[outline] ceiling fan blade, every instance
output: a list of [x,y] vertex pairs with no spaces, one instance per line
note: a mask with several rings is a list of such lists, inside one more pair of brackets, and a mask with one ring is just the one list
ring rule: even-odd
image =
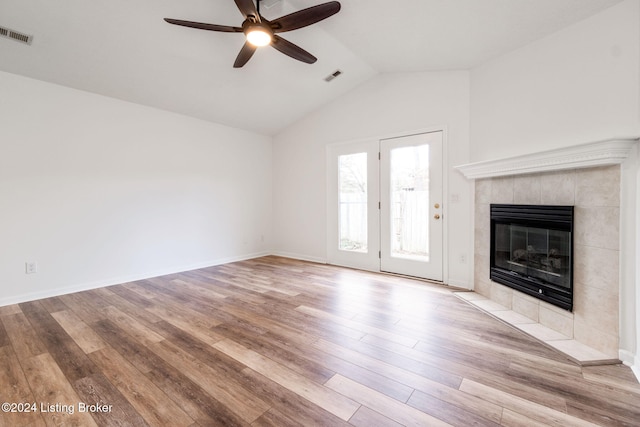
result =
[[304,9],[279,18],[270,22],[270,24],[275,33],[290,31],[310,25],[325,19],[339,12],[341,6],[338,1],[332,1]]
[[274,35],[273,40],[271,44],[274,48],[283,53],[293,58],[306,63],[311,64],[316,62],[317,58],[308,52],[294,44],[286,40],[279,36]]
[[255,46],[248,42],[245,42],[236,59],[233,66],[235,68],[240,68],[244,66],[249,60],[253,55],[257,49]]
[[180,20],[168,18],[164,18],[165,21],[171,24],[194,28],[199,29],[212,31],[225,32],[243,32],[243,29],[239,27],[228,26],[196,22]]
[[260,18],[253,0],[235,0],[236,5],[246,20],[250,16],[254,16],[260,23]]

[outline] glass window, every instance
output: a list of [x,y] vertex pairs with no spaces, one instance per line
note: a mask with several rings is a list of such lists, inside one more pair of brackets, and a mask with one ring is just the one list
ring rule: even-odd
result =
[[341,155],[338,160],[339,210],[339,249],[347,251],[367,252],[368,248],[367,235],[367,216],[368,212],[367,195],[367,153],[356,153],[347,155]]
[[429,144],[403,147],[391,150],[390,166],[391,202],[391,256],[429,262],[429,191]]

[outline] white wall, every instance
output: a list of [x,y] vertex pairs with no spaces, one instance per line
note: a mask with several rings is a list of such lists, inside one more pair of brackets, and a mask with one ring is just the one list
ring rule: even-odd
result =
[[637,135],[640,129],[638,122],[639,60],[640,45],[638,10],[640,3],[636,0],[628,0],[586,20],[472,70],[471,75],[471,115],[472,161],[487,160],[617,137]]
[[[518,50],[489,62],[471,71],[471,161],[488,160],[618,137],[640,137],[640,1],[627,0],[590,18]],[[623,239],[621,261],[621,297],[620,354],[625,361],[638,364],[640,351],[640,281],[637,269],[637,246],[631,241]],[[638,159],[635,155],[624,164],[622,177],[623,182],[622,207],[622,234],[632,240],[640,238],[637,214],[631,218],[631,212],[640,212],[638,189],[640,181],[637,175]]]
[[[467,287],[472,286],[472,269],[469,261],[472,253],[473,235],[471,212],[472,186],[451,166],[467,163],[469,159],[468,127],[469,123],[469,94],[468,73],[464,71],[385,74],[379,75],[288,128],[274,138],[274,246],[276,253],[320,261],[326,261],[326,148],[327,144],[386,136],[436,126],[447,126],[446,152],[449,189],[447,197],[456,196],[460,201],[448,205],[449,264],[445,268],[449,274],[449,283]],[[460,263],[460,255],[466,255],[466,263]]]
[[[271,138],[117,100],[0,72],[0,278],[0,305],[144,277],[194,268],[268,252],[271,226]],[[35,274],[25,274],[25,261],[37,261],[40,270]]]
[[[636,186],[635,199],[636,203],[634,212],[636,216],[635,232],[632,236],[632,239],[635,238],[635,259],[629,259],[634,263],[635,269],[635,331],[636,335],[635,346],[635,353],[634,351],[633,342],[631,339],[623,350],[629,351],[634,357],[634,361],[626,361],[633,364],[634,373],[640,382],[640,223],[637,219],[640,215],[640,168],[637,167],[640,163],[640,154],[636,156],[637,161],[636,165]],[[633,322],[632,314],[630,314],[630,322]]]

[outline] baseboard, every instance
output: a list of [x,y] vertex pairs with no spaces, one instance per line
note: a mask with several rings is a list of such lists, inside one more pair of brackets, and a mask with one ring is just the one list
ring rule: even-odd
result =
[[619,350],[619,358],[625,365],[629,366],[634,374],[640,383],[640,356],[634,354],[626,350]]
[[634,365],[635,357],[635,355],[629,351],[620,349],[619,352],[619,358],[622,363],[630,367]]
[[637,361],[635,365],[631,367],[632,372],[635,374],[636,378],[640,384],[640,360],[638,361]]
[[24,294],[2,298],[0,298],[0,307],[15,304],[47,298],[78,292],[110,286],[166,275],[215,266],[240,261],[257,258],[271,254],[271,252],[259,252],[257,253],[248,254],[237,256],[220,258],[203,262],[179,266],[175,266],[170,268],[145,272],[138,274],[114,277],[96,281],[58,288]]
[[473,290],[473,286],[468,281],[460,280],[451,280],[451,279],[445,284],[452,287],[454,287],[469,290]]
[[312,257],[305,255],[295,253],[280,251],[271,251],[271,255],[294,259],[304,261],[315,262],[313,263],[327,264],[327,259],[315,257]]
[[634,364],[631,367],[631,369],[635,375],[639,383],[640,383],[640,355],[636,355]]

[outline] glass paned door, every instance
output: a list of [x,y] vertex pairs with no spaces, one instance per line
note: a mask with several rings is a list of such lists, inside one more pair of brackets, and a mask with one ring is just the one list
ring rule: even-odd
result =
[[442,281],[443,220],[442,183],[442,132],[432,132],[417,135],[381,140],[380,144],[381,162],[380,168],[381,230],[380,238],[381,244],[380,269],[385,271]]
[[329,146],[327,152],[327,185],[327,254],[329,263],[368,270],[379,271],[379,213],[378,209],[379,195],[379,182],[378,140]]
[[329,263],[374,271],[384,271],[441,281],[443,277],[443,219],[442,130],[395,138],[331,145],[327,147],[327,258]]

